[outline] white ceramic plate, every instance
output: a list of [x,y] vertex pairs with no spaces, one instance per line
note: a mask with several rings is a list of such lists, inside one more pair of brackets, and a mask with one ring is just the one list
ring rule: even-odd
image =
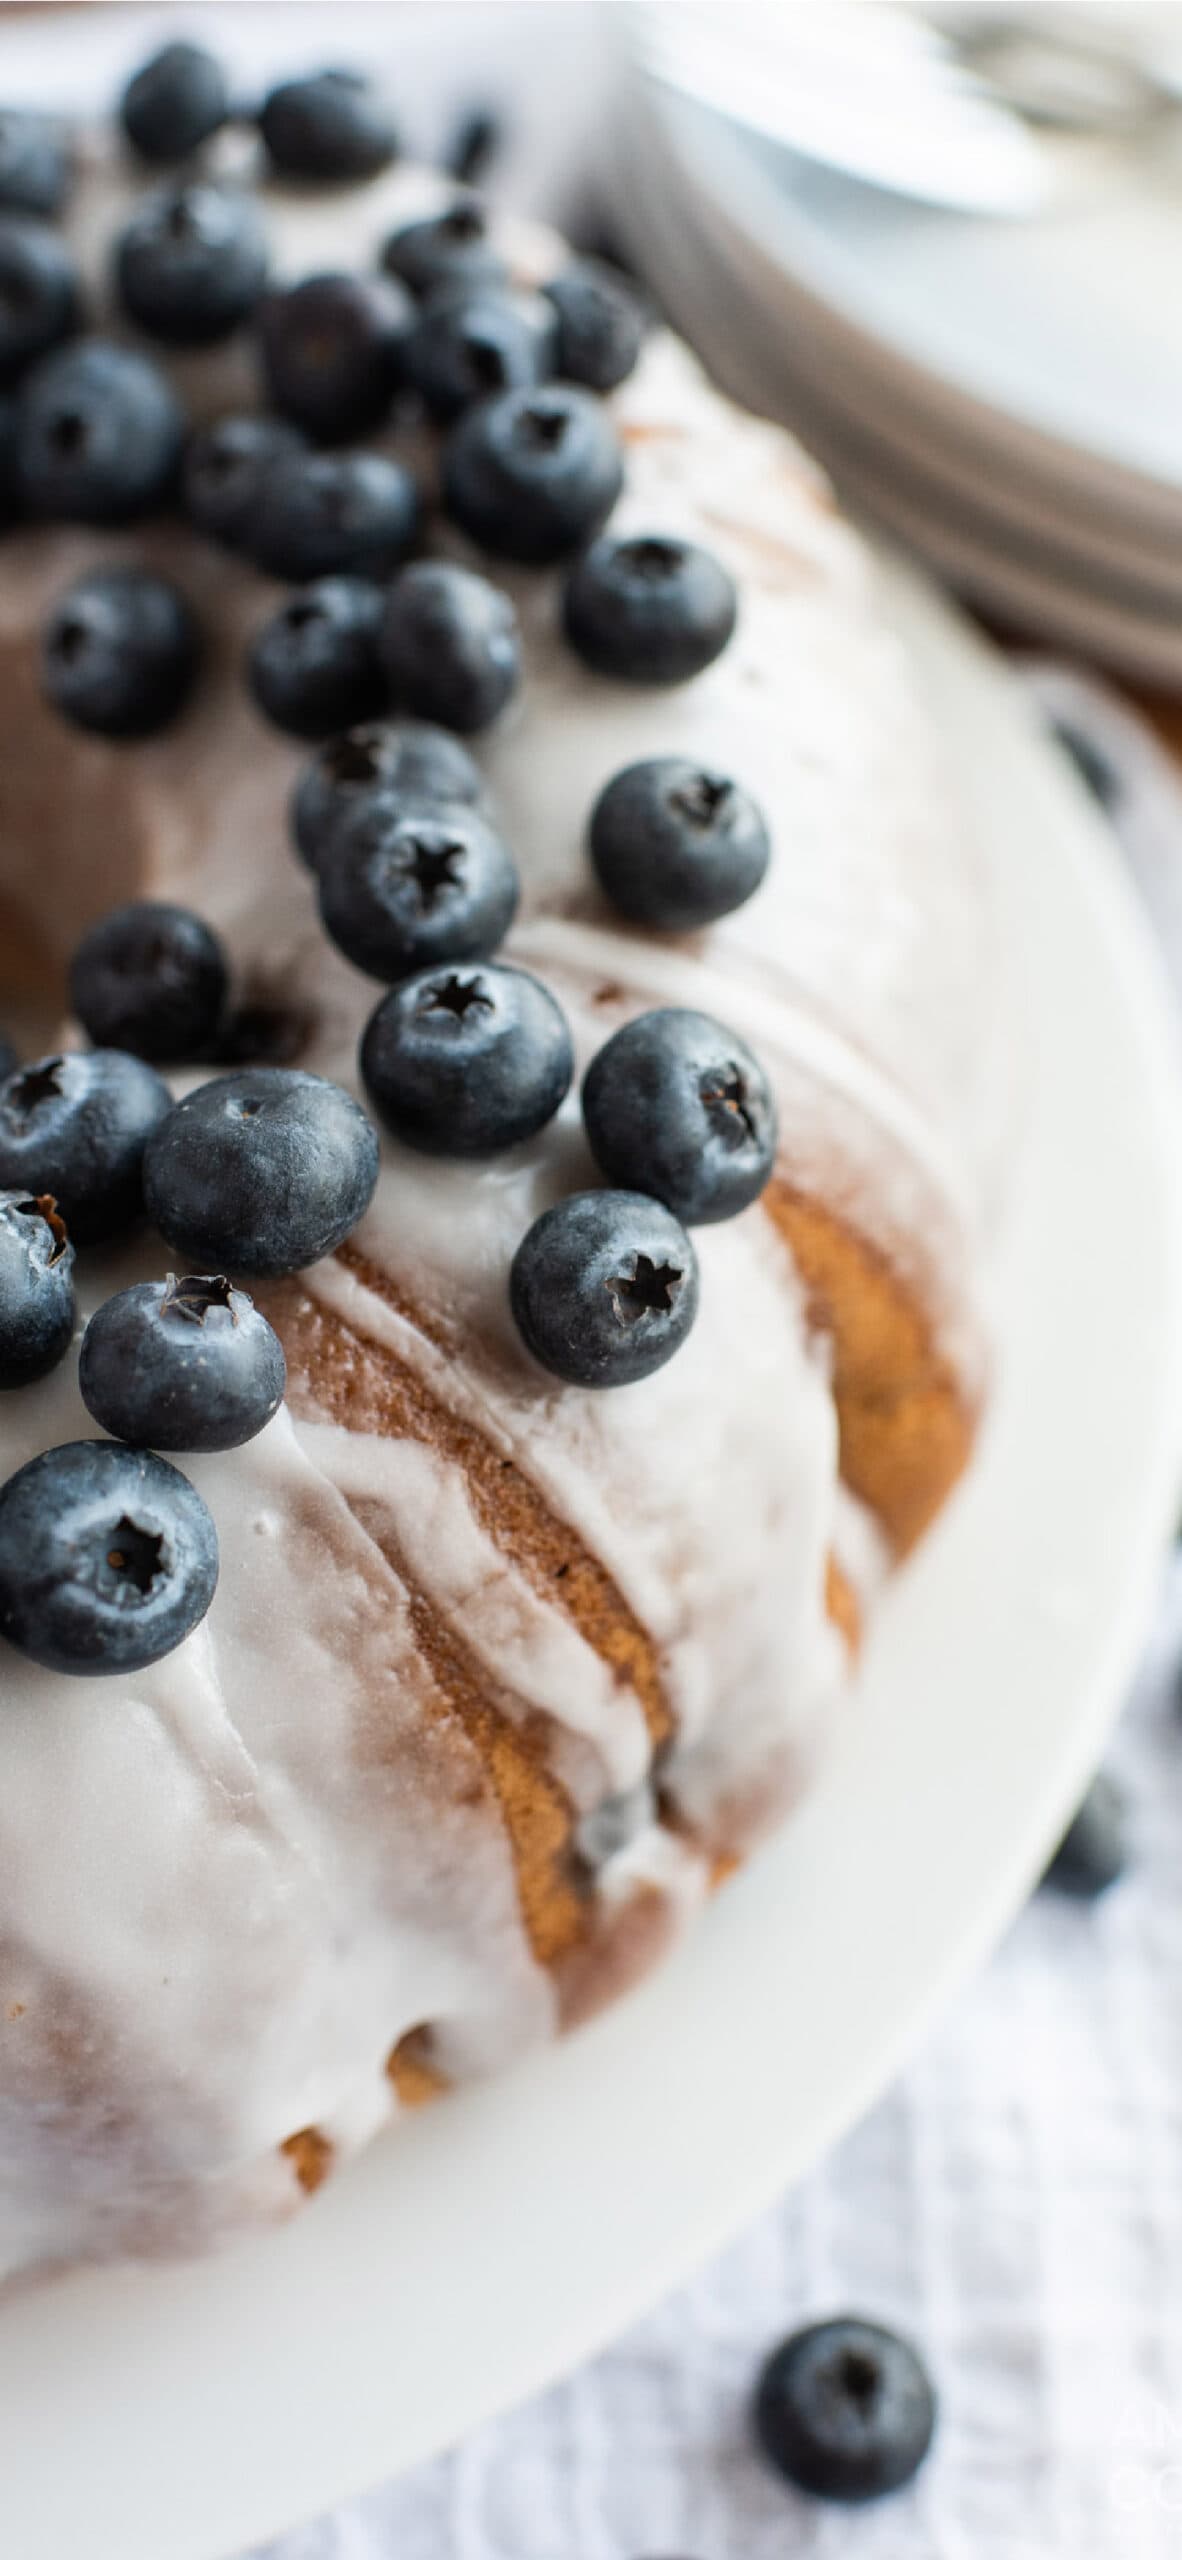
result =
[[0,2312],[0,2543],[6,2560],[215,2560],[429,2453],[568,2368],[642,2311],[806,2166],[867,2103],[1011,1915],[1088,1774],[1137,1648],[1155,1560],[1172,1516],[1182,1444],[1182,1160],[1171,1015],[1112,843],[990,656],[924,589],[893,575],[889,601],[913,641],[925,690],[970,791],[1021,946],[1040,1051],[1024,1162],[998,1288],[1003,1370],[985,1444],[967,1486],[886,1605],[856,1705],[816,1794],[788,1832],[721,1896],[680,1956],[642,1992],[590,2030],[485,2090],[444,2103],[381,2144],[284,2232],[197,2268],[86,2274],[9,2301]]

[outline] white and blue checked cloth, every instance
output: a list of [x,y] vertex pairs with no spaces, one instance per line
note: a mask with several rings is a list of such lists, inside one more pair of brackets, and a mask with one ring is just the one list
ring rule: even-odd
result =
[[[1144,1664],[1109,1754],[1129,1804],[1130,1873],[1095,1906],[1041,1894],[899,2083],[801,2186],[643,2324],[566,2383],[411,2475],[252,2555],[252,2560],[1182,2560],[1182,1593],[1182,1548],[1169,1564]],[[914,2487],[872,2509],[826,2509],[793,2494],[763,2468],[750,2444],[746,2414],[754,2373],[766,2348],[801,2320],[849,2308],[903,2328],[921,2345],[941,2397],[936,2446]],[[1049,712],[1085,743],[1182,995],[1182,787],[1141,726],[1098,687],[1059,668],[1032,663],[1026,673]]]

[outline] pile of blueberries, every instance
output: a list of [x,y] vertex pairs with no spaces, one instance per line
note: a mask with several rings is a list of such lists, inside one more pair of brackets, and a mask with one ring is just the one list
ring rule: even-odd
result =
[[[447,513],[486,550],[534,567],[567,561],[563,627],[573,648],[598,675],[657,687],[685,681],[726,647],[738,610],[730,576],[710,553],[657,533],[617,542],[599,531],[623,485],[622,458],[599,394],[626,378],[641,349],[646,317],[627,285],[594,262],[573,261],[543,293],[516,290],[472,194],[387,241],[380,274],[323,276],[269,292],[265,235],[250,197],[192,173],[143,201],[115,247],[114,285],[127,318],[168,346],[206,345],[251,321],[270,411],[230,416],[190,437],[168,376],[135,348],[78,336],[80,299],[66,249],[45,220],[69,185],[64,147],[37,118],[0,120],[0,221],[0,371],[11,509],[28,519],[122,526],[177,502],[203,535],[302,587],[255,639],[248,680],[265,714],[319,746],[295,789],[290,824],[332,941],[386,990],[360,1040],[360,1073],[377,1117],[408,1147],[457,1159],[486,1158],[535,1136],[563,1104],[575,1069],[570,1031],[554,996],[532,976],[493,958],[517,909],[519,881],[464,738],[498,717],[522,676],[518,627],[510,598],[470,569],[410,552],[426,538],[415,480],[388,452],[338,448],[409,409],[446,427],[440,478]],[[142,900],[103,917],[75,952],[70,999],[92,1047],[9,1068],[0,1085],[0,1388],[45,1376],[74,1339],[74,1250],[117,1239],[146,1215],[183,1273],[122,1292],[98,1309],[81,1340],[80,1392],[111,1441],[47,1450],[0,1489],[0,1632],[40,1662],[75,1672],[126,1671],[171,1650],[208,1609],[218,1569],[214,1526],[196,1490],[161,1453],[233,1448],[264,1427],[284,1393],[283,1350],[242,1283],[294,1273],[339,1246],[367,1209],[379,1170],[374,1124],[342,1088],[232,1045],[227,954],[206,922],[183,908]],[[679,1348],[698,1310],[698,1270],[688,1228],[740,1213],[769,1180],[777,1129],[768,1079],[745,1043],[703,1014],[666,1007],[629,1022],[594,1057],[581,1094],[588,1145],[607,1186],[564,1199],[537,1220],[514,1255],[508,1293],[522,1340],[566,1384],[610,1388],[649,1376]],[[630,766],[606,784],[590,817],[589,858],[614,910],[653,933],[699,930],[752,895],[770,859],[763,815],[737,782],[668,755]],[[192,607],[167,578],[124,565],[80,578],[50,612],[41,658],[47,696],[70,721],[115,740],[145,737],[178,717],[200,665]],[[284,177],[319,184],[368,175],[394,154],[389,119],[365,80],[328,72],[274,90],[256,119],[266,153]],[[121,101],[125,137],[142,160],[186,159],[228,116],[227,84],[211,56],[179,43],[144,66]],[[237,1063],[174,1104],[159,1067]]]

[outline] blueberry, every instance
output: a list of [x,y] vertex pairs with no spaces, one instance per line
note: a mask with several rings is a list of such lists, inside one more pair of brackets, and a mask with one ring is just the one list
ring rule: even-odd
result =
[[71,1007],[96,1047],[121,1049],[160,1064],[201,1057],[217,1031],[228,995],[228,969],[220,940],[201,918],[179,905],[146,900],[129,903],[109,912],[84,935],[73,954],[69,980]]
[[180,40],[168,44],[142,66],[129,82],[120,100],[119,115],[127,140],[141,159],[162,166],[184,160],[226,122],[231,108],[226,78],[217,60],[202,47]]
[[47,224],[16,213],[0,214],[0,384],[11,385],[37,360],[73,333],[79,321],[79,298],[75,265],[58,233]]
[[192,435],[186,448],[182,479],[184,507],[200,533],[235,550],[249,545],[262,495],[279,463],[307,449],[302,432],[288,421],[250,414],[230,414]]
[[54,1196],[75,1245],[113,1238],[133,1224],[142,1208],[142,1169],[146,1142],[172,1108],[168,1087],[147,1063],[121,1051],[99,1050],[84,1054],[51,1054],[17,1070],[0,1085],[0,1186]]
[[443,463],[443,493],[446,510],[471,538],[490,552],[530,565],[546,565],[578,549],[603,522],[622,491],[623,467],[618,444],[601,406],[590,394],[563,384],[532,390],[507,392],[479,403],[462,418],[449,437]]
[[483,798],[482,776],[468,752],[448,731],[424,722],[402,720],[356,727],[321,747],[300,775],[290,805],[290,828],[297,851],[313,870],[318,870],[342,818],[378,795],[419,808],[442,801],[478,806]]
[[136,1285],[105,1301],[87,1325],[80,1352],[79,1385],[83,1401],[95,1421],[116,1439],[167,1451],[209,1452],[236,1448],[256,1436],[279,1408],[286,1385],[286,1364],[280,1340],[249,1297],[222,1276],[173,1277]]
[[30,111],[7,109],[0,111],[0,207],[45,216],[54,216],[61,210],[72,175],[68,138],[61,124],[48,116]]
[[270,259],[266,234],[254,204],[239,191],[202,181],[162,189],[139,203],[115,250],[115,278],[122,307],[140,328],[163,342],[180,347],[202,347],[228,336],[255,307],[265,284]]
[[381,589],[358,578],[323,578],[295,594],[257,633],[248,657],[249,683],[257,704],[277,726],[298,737],[315,740],[382,710],[388,693],[378,650],[384,600]]
[[937,2409],[930,2381],[913,2346],[887,2329],[859,2318],[843,2317],[802,2328],[784,2341],[764,2364],[753,2410],[758,2441],[773,2466],[796,2486],[820,2497],[851,2503],[872,2499],[907,2484],[930,2449]]
[[436,215],[402,226],[387,239],[381,255],[384,269],[401,280],[416,296],[425,297],[445,286],[472,288],[507,284],[509,271],[506,260],[491,244],[487,211],[477,198],[465,195]]
[[741,1039],[703,1013],[672,1007],[648,1012],[622,1027],[594,1057],[582,1087],[587,1137],[599,1168],[610,1183],[656,1196],[686,1225],[718,1222],[738,1214],[760,1195],[773,1169],[777,1136],[776,1110],[770,1086],[755,1056]]
[[1042,1881],[1049,1888],[1080,1899],[1091,1899],[1099,1896],[1123,1875],[1126,1862],[1124,1795],[1112,1777],[1102,1772],[1092,1781],[1047,1868]]
[[79,1441],[52,1448],[25,1465],[0,1488],[0,1635],[34,1661],[59,1674],[94,1676],[134,1673],[174,1650],[207,1613],[219,1576],[217,1539],[212,1516],[194,1486],[164,1458],[106,1441]]
[[698,1273],[694,1249],[686,1232],[661,1204],[639,1193],[604,1190],[575,1194],[543,1213],[529,1230],[514,1256],[510,1279],[511,1310],[527,1347],[542,1365],[570,1384],[607,1389],[634,1382],[662,1367],[686,1338],[698,1309]]
[[0,1190],[0,1389],[20,1388],[46,1375],[60,1361],[72,1338],[75,1322],[74,1251],[52,1195],[31,1196],[20,1190]]
[[259,349],[268,396],[273,406],[320,441],[334,443],[361,437],[383,425],[402,375],[413,307],[403,287],[390,279],[325,272],[265,297],[259,312]]
[[136,739],[158,732],[174,718],[190,693],[200,658],[199,634],[188,604],[172,582],[140,568],[97,568],[75,581],[53,607],[43,635],[41,668],[44,691],[57,710],[79,727],[113,738]]
[[416,810],[380,794],[343,818],[318,874],[321,917],[329,936],[356,966],[389,984],[440,961],[468,961],[490,954],[507,932],[518,903],[519,882],[511,856],[495,830],[470,806],[430,806]]
[[770,855],[770,840],[763,815],[751,797],[730,779],[685,757],[659,757],[632,764],[613,777],[598,798],[590,822],[590,853],[602,888],[617,910],[633,923],[680,933],[702,928],[746,902],[763,879]]
[[568,642],[585,663],[600,674],[633,683],[670,684],[683,682],[702,671],[724,650],[734,631],[738,605],[732,579],[713,554],[694,544],[662,535],[617,539],[604,537],[594,543],[569,575],[564,598],[564,624]]
[[599,259],[587,257],[574,260],[544,287],[558,319],[557,372],[601,394],[613,390],[633,372],[639,357],[647,328],[647,314],[641,301],[623,277]]
[[383,454],[368,452],[335,454],[300,452],[278,459],[261,487],[248,547],[257,565],[275,577],[303,581],[326,575],[352,574],[380,579],[389,576],[408,554],[418,528],[419,498],[415,480],[403,466]]
[[324,182],[356,181],[375,175],[392,162],[399,146],[396,128],[379,93],[364,73],[329,69],[287,81],[270,92],[259,114],[259,128],[273,168],[284,176]]
[[511,291],[508,287],[454,285],[437,288],[424,303],[405,343],[405,371],[408,382],[419,392],[434,417],[447,423],[474,403],[509,388],[534,388],[553,371],[556,337],[556,316],[540,294]]
[[159,506],[172,493],[184,441],[184,417],[174,392],[156,365],[144,355],[98,340],[83,340],[49,353],[23,382],[19,398],[18,456],[22,485],[31,510],[44,516],[97,525],[127,523]]
[[477,574],[445,562],[419,562],[402,572],[389,590],[381,634],[382,657],[396,701],[414,714],[465,734],[481,730],[495,719],[516,689],[521,676],[521,647],[516,615],[508,597]]
[[475,970],[443,967],[426,970],[395,988],[378,1006],[365,1029],[359,1057],[369,1096],[386,1124],[403,1142],[426,1153],[459,1158],[481,1158],[518,1145],[541,1129],[560,1107],[573,1075],[573,1049],[566,1021],[552,994],[533,977],[514,968],[486,965]]
[[206,1083],[176,1105],[151,1139],[143,1169],[147,1212],[168,1243],[196,1267],[265,1276],[287,1274],[332,1253],[364,1214],[378,1178],[378,1146],[373,1127],[359,1105],[340,1086],[299,1070],[258,1066]]

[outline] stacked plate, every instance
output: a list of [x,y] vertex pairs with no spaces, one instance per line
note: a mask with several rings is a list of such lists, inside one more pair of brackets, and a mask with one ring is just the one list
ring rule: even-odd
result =
[[[879,521],[994,617],[1151,681],[1182,684],[1182,303],[1175,286],[1182,227],[1182,113],[1160,112],[1131,142],[1093,145],[1064,158],[1058,143],[1014,126],[991,160],[989,126],[950,82],[909,101],[912,178],[876,144],[877,170],[859,139],[866,66],[854,30],[821,111],[803,89],[780,52],[759,52],[764,13],[733,6],[726,13],[726,53],[709,51],[712,10],[620,12],[627,69],[617,135],[622,177],[613,201],[660,299],[726,385],[751,404],[787,418],[826,462],[847,500]],[[798,25],[812,13],[788,11],[777,23]],[[953,166],[966,172],[960,203]]]

